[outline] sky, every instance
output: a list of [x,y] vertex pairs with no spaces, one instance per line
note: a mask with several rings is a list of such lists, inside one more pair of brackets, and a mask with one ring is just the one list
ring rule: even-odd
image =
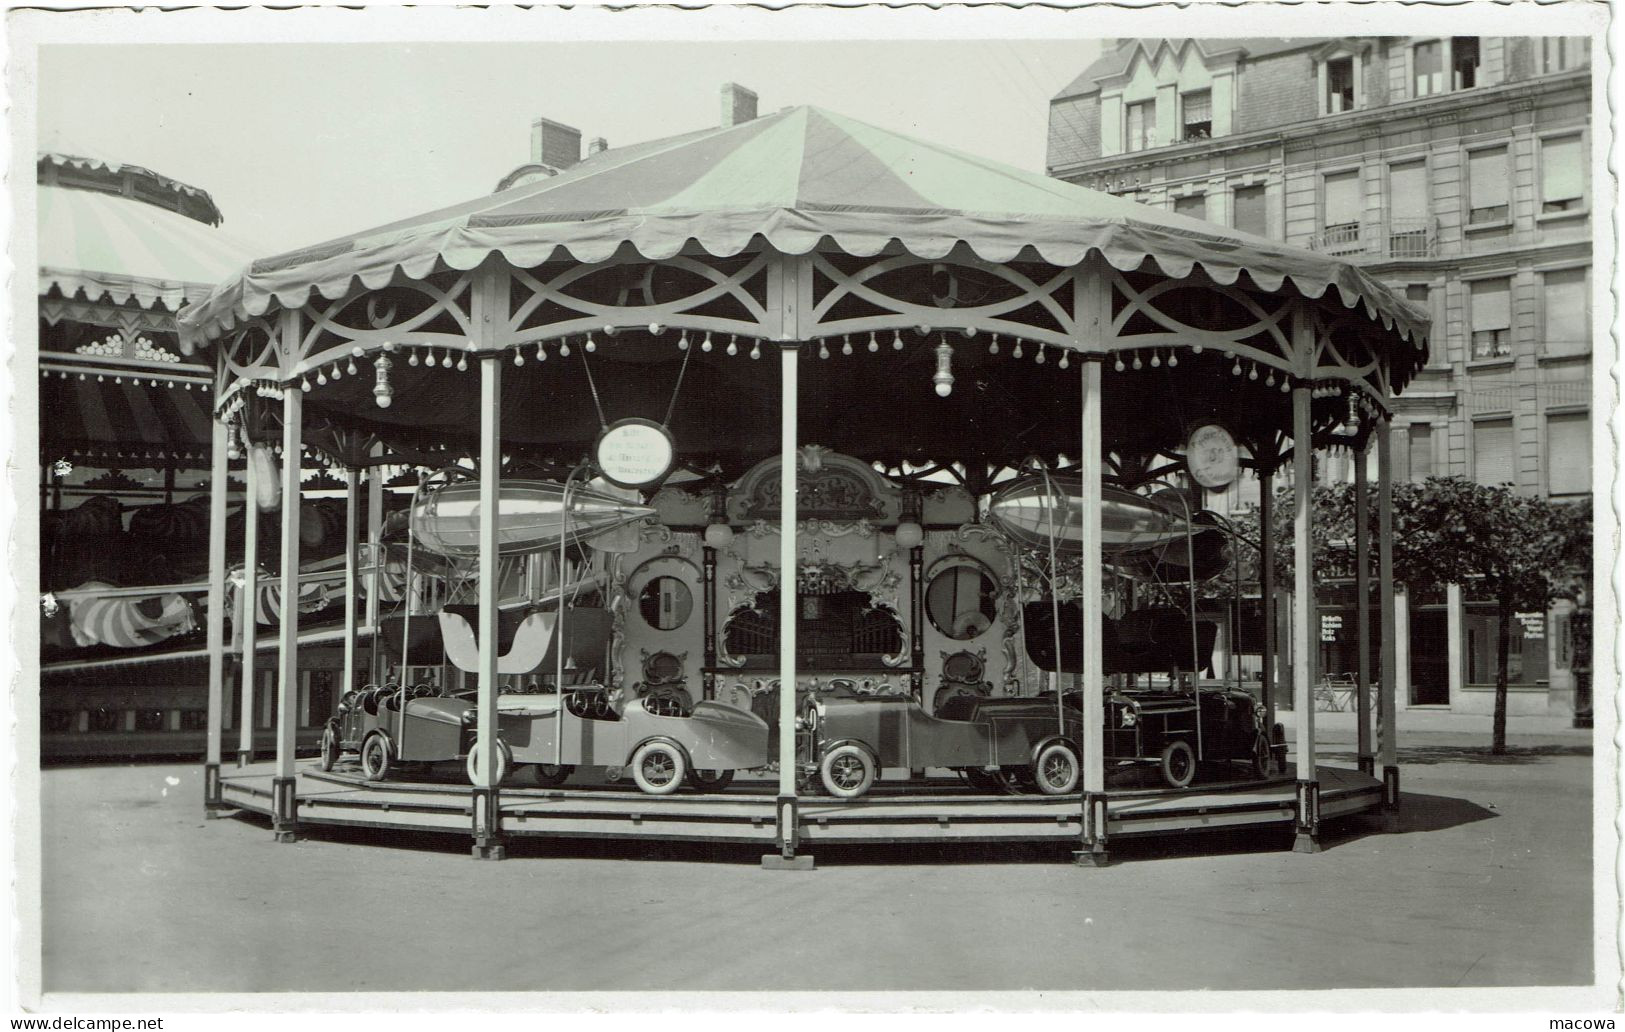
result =
[[759,94],[761,114],[806,103],[1041,173],[1050,99],[1096,56],[1098,39],[973,41],[381,43],[50,45],[39,48],[38,146],[138,164],[210,192],[226,218],[221,229],[247,242],[254,254],[278,253],[489,193],[502,176],[529,159],[530,123],[538,116],[563,122],[615,146],[718,125],[720,85],[736,81]]

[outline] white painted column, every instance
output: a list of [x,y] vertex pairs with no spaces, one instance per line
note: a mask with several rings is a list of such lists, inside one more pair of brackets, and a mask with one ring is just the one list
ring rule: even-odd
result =
[[[359,469],[349,467],[346,472],[345,573],[345,632],[342,679],[338,694],[339,698],[354,687],[357,664],[357,626],[356,601],[359,589],[357,563]],[[331,711],[318,715],[324,722],[332,715]]]
[[1314,693],[1317,619],[1313,577],[1312,492],[1311,390],[1306,386],[1297,386],[1292,389],[1293,415],[1294,507],[1294,603],[1292,617],[1294,710],[1297,730],[1296,741],[1297,812],[1295,851],[1318,852],[1318,796]]
[[1460,705],[1464,705],[1464,692],[1466,672],[1464,613],[1464,598],[1460,584],[1448,584],[1447,589],[1447,677],[1449,703],[1453,711]]
[[1276,456],[1272,455],[1263,461],[1270,463],[1259,475],[1260,487],[1260,527],[1261,603],[1263,626],[1263,637],[1261,661],[1262,673],[1262,692],[1266,718],[1266,728],[1272,732],[1276,722],[1279,683],[1277,655],[1278,637],[1276,632],[1277,606],[1275,579],[1275,551],[1273,517],[1274,500],[1273,465]]
[[[367,477],[367,539],[373,563],[369,578],[369,588],[366,605],[365,626],[370,636],[370,642],[367,683],[373,683],[379,678],[375,660],[378,650],[379,632],[378,628],[383,580],[381,537],[384,504],[382,466],[369,466]],[[375,458],[382,455],[383,445],[373,445],[372,453]]]
[[795,797],[795,723],[797,578],[796,521],[798,442],[798,347],[781,346],[781,396],[780,555],[779,740],[778,744],[779,780],[778,794],[781,799]]
[[239,707],[240,719],[238,753],[238,767],[246,766],[252,759],[254,748],[257,643],[258,633],[256,616],[258,584],[257,580],[259,475],[249,444],[245,441],[245,452],[248,456],[245,468],[243,583],[239,595],[238,618],[241,666],[239,681]]
[[498,684],[498,553],[497,524],[501,476],[500,423],[502,365],[500,352],[481,354],[479,555],[478,560],[478,670],[476,740],[479,756],[475,766],[474,817],[475,855],[488,859],[502,859],[497,770],[500,757],[497,712]]
[[222,420],[214,419],[211,423],[211,481],[210,488],[206,644],[207,660],[206,743],[204,782],[206,813],[212,813],[220,803],[220,770],[222,745],[225,648],[225,589],[227,493],[229,488],[228,429]]
[[[1080,457],[1082,519],[1081,532],[1082,692],[1081,764],[1083,777],[1084,837],[1077,858],[1080,863],[1098,865],[1107,860],[1108,805],[1105,793],[1104,723],[1105,719],[1102,625],[1103,604],[1101,494],[1103,440],[1101,426],[1102,388],[1102,354],[1086,354],[1081,362]],[[1105,284],[1097,269],[1089,282],[1098,289]],[[1091,301],[1097,306],[1105,302],[1096,288]],[[1109,314],[1100,307],[1092,315],[1101,320]]]
[[[1382,629],[1379,716],[1379,763],[1382,768],[1385,805],[1394,809],[1398,804],[1397,731],[1397,691],[1402,669],[1408,678],[1408,626],[1402,630],[1397,617],[1394,576],[1393,549],[1392,457],[1393,443],[1390,433],[1390,421],[1385,415],[1377,422],[1378,469],[1378,501],[1379,587]],[[1404,651],[1405,661],[1401,667],[1401,647]]]
[[[294,799],[296,738],[298,713],[298,652],[300,537],[300,487],[302,440],[302,391],[292,382],[283,389],[282,515],[278,665],[278,710],[276,716],[276,773],[273,779],[273,831],[278,842],[291,842],[295,837],[296,804]],[[286,313],[286,324],[297,326],[297,313]]]
[[1410,704],[1410,662],[1411,649],[1408,592],[1397,588],[1393,594],[1394,617],[1394,696],[1396,712],[1407,709]]
[[1358,649],[1356,692],[1357,750],[1357,766],[1363,773],[1374,773],[1374,763],[1371,737],[1370,648],[1369,578],[1370,556],[1367,458],[1369,437],[1361,439],[1358,447],[1352,449],[1354,473],[1355,508],[1356,620],[1356,637]]

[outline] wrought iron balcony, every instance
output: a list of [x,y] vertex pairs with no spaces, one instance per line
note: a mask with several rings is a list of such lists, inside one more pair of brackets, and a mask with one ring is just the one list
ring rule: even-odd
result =
[[1430,218],[1415,218],[1351,223],[1329,226],[1310,237],[1308,244],[1310,249],[1331,255],[1378,259],[1430,258],[1437,256],[1438,236],[1435,219]]

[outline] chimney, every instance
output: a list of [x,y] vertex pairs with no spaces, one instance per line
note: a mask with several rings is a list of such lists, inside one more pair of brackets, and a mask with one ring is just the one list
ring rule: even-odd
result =
[[602,137],[595,137],[588,142],[587,157],[593,156],[609,149],[609,145],[606,139]]
[[721,127],[728,128],[741,124],[757,118],[758,94],[747,88],[731,82],[721,85]]
[[580,152],[581,134],[578,129],[544,118],[538,118],[533,121],[531,155],[532,162],[548,166],[562,171],[571,167],[581,160]]

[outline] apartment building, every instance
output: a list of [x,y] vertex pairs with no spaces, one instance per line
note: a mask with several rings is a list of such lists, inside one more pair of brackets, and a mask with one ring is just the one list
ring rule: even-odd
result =
[[[1433,313],[1434,335],[1428,365],[1397,400],[1394,433],[1396,479],[1458,474],[1525,492],[1591,504],[1592,183],[1590,39],[1583,37],[1350,37],[1281,39],[1133,39],[1117,41],[1050,101],[1047,172],[1055,177],[1303,247],[1351,258]],[[1497,624],[1492,606],[1451,585],[1436,593],[1416,590],[1403,611],[1401,704],[1488,711]],[[1574,708],[1566,602],[1546,613],[1522,614],[1510,663],[1512,713],[1566,713]],[[1323,663],[1335,664],[1348,655],[1336,620],[1323,626]],[[1318,467],[1325,480],[1352,477],[1350,456],[1330,455]],[[1326,588],[1324,616],[1339,616],[1336,585]]]

